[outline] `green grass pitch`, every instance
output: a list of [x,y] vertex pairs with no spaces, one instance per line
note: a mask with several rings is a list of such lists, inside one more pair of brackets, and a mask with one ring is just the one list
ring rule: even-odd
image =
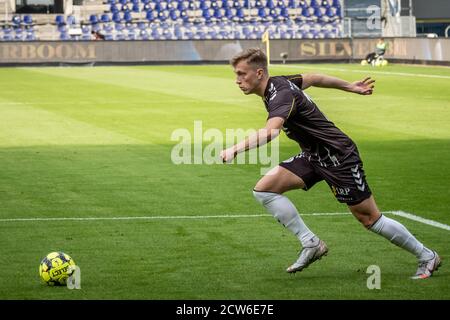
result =
[[[337,203],[324,182],[307,192],[293,190],[287,194],[297,206],[310,228],[328,243],[330,251],[327,257],[294,276],[284,272],[285,268],[296,259],[299,248],[296,239],[257,204],[250,192],[260,176],[260,165],[174,165],[169,157],[176,142],[170,140],[172,132],[179,128],[193,129],[194,121],[202,120],[204,130],[215,127],[223,132],[228,128],[257,129],[265,124],[266,114],[263,104],[257,96],[244,96],[235,84],[232,68],[224,66],[90,67],[56,68],[0,68],[0,279],[0,299],[368,299],[450,299],[450,231],[400,217],[395,217],[428,246],[438,251],[443,259],[443,266],[433,277],[424,281],[413,281],[408,278],[416,271],[416,258],[365,229],[350,215],[314,216],[309,213],[346,212],[347,206]],[[355,140],[363,157],[368,180],[381,211],[400,210],[450,225],[450,68],[389,65],[384,68],[323,64],[271,66],[271,75],[320,72],[355,81],[369,74],[377,80],[374,96],[365,97],[334,90],[312,88],[307,91],[330,120]],[[50,251],[63,251],[72,256],[81,269],[81,290],[47,286],[40,282],[38,268],[40,260]],[[369,265],[379,265],[381,272],[381,289],[369,290],[366,285]],[[280,139],[280,161],[298,153],[298,146],[283,135]],[[10,219],[96,217],[104,220],[15,221]],[[265,216],[233,218],[183,219],[176,216],[223,216],[244,214]],[[111,220],[111,217],[176,217],[172,219]]]

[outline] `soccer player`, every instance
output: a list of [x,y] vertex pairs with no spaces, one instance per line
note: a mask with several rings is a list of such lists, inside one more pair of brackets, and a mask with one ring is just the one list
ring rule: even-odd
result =
[[413,279],[422,279],[430,277],[441,264],[441,260],[437,253],[427,248],[420,242],[400,223],[381,214],[376,204],[366,180],[362,162],[356,145],[351,139],[326,118],[304,90],[312,86],[326,88],[333,88],[364,95],[372,95],[375,81],[369,78],[351,83],[337,78],[319,74],[299,74],[288,76],[269,76],[266,56],[260,48],[250,48],[233,57],[231,61],[236,77],[236,83],[245,95],[256,94],[263,99],[268,115],[265,127],[233,146],[221,152],[220,156],[224,162],[231,162],[237,154],[262,145],[277,137],[281,129],[291,139],[299,144],[302,152],[281,163],[272,169],[258,181],[253,191],[255,197],[282,225],[290,230],[300,241],[302,248],[298,258],[286,271],[291,274],[301,270],[328,253],[328,247],[305,224],[294,205],[283,193],[295,189],[309,190],[319,181],[325,180],[338,201],[346,204],[353,215],[369,230],[384,237],[396,245],[415,255],[420,263]]

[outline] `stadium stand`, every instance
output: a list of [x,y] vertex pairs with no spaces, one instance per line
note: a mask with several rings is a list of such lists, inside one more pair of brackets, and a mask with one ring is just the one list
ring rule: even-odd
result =
[[103,35],[105,40],[174,40],[221,39],[237,40],[244,39],[260,39],[267,29],[272,39],[303,39],[337,38],[342,36],[342,0],[172,0],[85,0],[80,6],[72,5],[70,13],[53,15],[46,23],[41,22],[32,15],[13,14],[11,21],[3,22],[0,37],[4,41],[61,40],[93,40],[92,34],[99,33]]

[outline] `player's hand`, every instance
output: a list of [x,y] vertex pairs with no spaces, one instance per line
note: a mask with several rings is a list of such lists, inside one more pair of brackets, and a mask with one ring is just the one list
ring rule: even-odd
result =
[[351,83],[349,92],[350,91],[358,94],[365,95],[370,95],[373,93],[375,80],[371,79],[371,77],[370,77],[365,78],[365,79]]
[[235,157],[237,153],[234,149],[233,147],[226,149],[221,151],[220,153],[220,157],[224,163],[228,163],[232,161]]

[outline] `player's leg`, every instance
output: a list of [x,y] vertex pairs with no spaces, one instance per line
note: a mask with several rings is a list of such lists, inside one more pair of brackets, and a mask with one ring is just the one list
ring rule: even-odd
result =
[[[327,253],[326,245],[309,229],[301,218],[295,206],[287,197],[281,194],[287,191],[301,188],[306,189],[308,184],[311,186],[316,182],[312,179],[312,173],[302,160],[291,161],[287,167],[278,166],[267,173],[264,177],[259,180],[254,189],[254,196],[279,222],[293,233],[300,241],[304,249],[301,251],[299,259],[291,266],[287,270],[287,272],[295,272],[307,267],[311,263]],[[291,168],[296,165],[296,169]],[[303,181],[307,178],[307,182]]]
[[414,254],[419,260],[419,266],[415,278],[423,278],[428,277],[439,267],[440,259],[436,253],[423,246],[402,224],[381,214],[376,204],[366,179],[362,163],[358,155],[356,154],[345,162],[335,167],[330,166],[325,168],[320,167],[316,168],[328,183],[338,201],[347,204],[352,213],[367,229],[384,237],[394,244]]
[[260,191],[276,193],[281,194],[290,190],[299,189],[305,188],[305,183],[302,178],[281,166],[276,166],[266,173],[257,183],[254,188],[255,191]]
[[372,195],[370,197],[358,204],[348,206],[353,215],[369,230],[382,236],[399,247],[402,248],[415,255],[419,261],[419,267],[413,279],[428,278],[440,265],[440,258],[437,253],[427,248],[420,242],[400,223],[381,214]]
[[315,237],[314,233],[309,229],[301,218],[295,206],[283,193],[290,190],[304,188],[306,183],[301,178],[290,171],[280,166],[277,166],[271,170],[263,177],[258,181],[254,188],[253,193],[255,197],[281,224],[292,232],[299,240],[303,246],[307,246]]
[[358,221],[368,229],[380,218],[381,214],[376,204],[372,195],[370,197],[355,205],[348,205],[351,212]]

